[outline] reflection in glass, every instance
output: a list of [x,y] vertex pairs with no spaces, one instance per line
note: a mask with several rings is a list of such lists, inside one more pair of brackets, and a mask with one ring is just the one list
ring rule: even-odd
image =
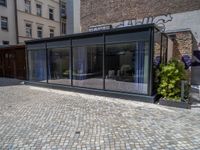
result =
[[133,93],[138,93],[147,94],[147,85],[148,75],[149,57],[148,53],[149,51],[148,42],[144,42],[140,41],[142,42],[135,42],[123,44],[111,44],[106,46],[106,53],[105,64],[106,72],[105,70],[106,77],[105,84],[105,88],[109,90],[120,91],[128,92]]
[[102,79],[103,65],[102,61],[103,59],[102,55],[103,53],[103,46],[87,46],[83,47],[74,47],[73,50],[73,84],[74,86],[85,87],[101,89],[103,88],[103,77]]
[[162,60],[161,55],[161,33],[157,30],[155,30],[154,35],[154,43],[155,41],[154,46],[154,66],[157,67],[159,66]]
[[47,78],[45,77],[47,77],[46,66],[46,52],[43,48],[42,50],[29,50],[28,52],[29,64],[28,62],[29,66],[29,80],[32,81],[46,82]]
[[168,44],[168,40],[166,36],[162,35],[162,52],[161,50],[162,58],[162,63],[166,64],[167,62],[167,52]]
[[158,87],[159,83],[159,79],[157,75],[157,70],[158,72],[159,66],[162,62],[163,63],[161,51],[161,34],[159,30],[155,29],[154,32],[154,52],[153,63],[154,61],[153,66],[153,73],[152,71],[153,79],[153,91],[152,91],[154,95],[157,91],[156,90]]
[[70,62],[70,48],[55,48],[53,49],[48,49],[49,58],[48,63],[49,67],[48,80],[49,78],[48,82],[51,83],[67,85],[71,85],[70,72],[71,72]]

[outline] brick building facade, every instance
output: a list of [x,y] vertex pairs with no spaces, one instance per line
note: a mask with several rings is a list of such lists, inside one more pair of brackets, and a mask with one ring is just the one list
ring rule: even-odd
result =
[[133,26],[143,24],[149,24],[153,23],[158,25],[163,32],[167,33],[169,37],[172,41],[168,42],[170,50],[168,48],[168,60],[172,57],[178,58],[184,62],[189,74],[190,74],[192,87],[191,94],[192,98],[196,100],[200,98],[194,98],[196,94],[200,88],[200,80],[199,76],[200,70],[200,9],[200,0],[97,0],[81,0],[81,15],[80,17],[82,32],[102,30],[113,28],[117,28],[129,26]]
[[161,1],[155,0],[97,0],[99,1],[93,0],[81,0],[81,19],[82,31],[87,31],[89,26],[103,24],[118,22],[125,20],[136,19],[140,19],[145,17],[154,16],[158,16],[168,14],[172,14],[184,12],[189,11],[199,10],[200,8],[200,1],[198,0],[159,0]]
[[[116,28],[129,26],[133,26],[143,24],[147,24],[154,23],[158,25],[163,32],[167,33],[173,42],[173,46],[172,57],[175,57],[185,61],[185,64],[191,66],[194,62],[195,66],[193,67],[187,67],[190,71],[192,68],[193,75],[195,80],[191,82],[200,85],[200,80],[197,78],[200,71],[200,57],[199,59],[200,48],[200,0],[166,0],[162,1],[154,0],[97,0],[99,1],[91,0],[81,0],[81,18],[80,16],[82,32],[101,30],[112,28]],[[196,56],[191,55],[195,52]]]

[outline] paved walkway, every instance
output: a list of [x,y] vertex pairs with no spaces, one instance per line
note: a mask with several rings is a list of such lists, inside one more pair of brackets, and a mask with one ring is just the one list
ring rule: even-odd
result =
[[[188,110],[164,107],[152,104],[103,97],[53,90],[22,85],[17,81],[13,82],[10,80],[0,79],[0,149],[37,149],[46,149],[87,150],[128,150],[139,149],[144,150],[165,149],[169,150],[178,149],[186,150],[193,149],[200,150],[200,109],[196,108],[192,110]],[[10,83],[9,86],[5,86],[6,81]]]

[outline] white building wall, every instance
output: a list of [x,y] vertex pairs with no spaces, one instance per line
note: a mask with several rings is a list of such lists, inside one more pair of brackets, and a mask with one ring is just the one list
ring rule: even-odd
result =
[[[48,37],[49,37],[50,33],[49,29],[54,29],[54,36],[59,36],[60,34],[60,7],[59,0],[31,0],[31,14],[25,12],[25,5],[24,0],[17,0],[17,4],[18,20],[18,31],[19,43],[22,43],[27,40],[37,39],[37,29],[38,25],[42,26],[43,28],[43,38]],[[26,32],[25,28],[26,22],[28,22],[32,24],[32,38],[26,37]],[[42,5],[42,17],[36,15],[36,4],[38,3]],[[49,17],[49,8],[53,8],[54,10],[54,20],[50,20]]]
[[1,6],[0,4],[0,19],[2,15],[3,16],[8,18],[8,31],[5,31],[1,29],[1,23],[0,26],[0,45],[2,45],[2,41],[9,41],[10,46],[11,45],[15,45],[16,43],[16,32],[15,15],[15,9],[14,0],[7,0],[7,7]]
[[173,31],[177,31],[186,29],[190,29],[192,32],[198,44],[199,42],[200,44],[200,10],[195,10],[197,11],[191,11],[182,13],[172,14],[172,21],[170,21],[166,23],[165,24],[167,33],[168,32]]

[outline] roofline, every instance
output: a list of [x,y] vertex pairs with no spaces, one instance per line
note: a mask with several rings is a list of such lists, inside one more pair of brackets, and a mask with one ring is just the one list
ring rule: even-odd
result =
[[141,30],[151,28],[155,28],[159,30],[159,28],[154,24],[146,24],[144,25],[139,25],[127,27],[118,28],[114,29],[102,30],[102,31],[86,32],[73,34],[61,36],[59,36],[51,38],[47,38],[37,39],[33,40],[25,41],[25,44],[29,44],[45,42],[55,41],[59,40],[63,40],[67,39],[74,38],[89,37],[96,36],[104,34],[112,34],[124,32],[129,32],[134,30],[138,31],[136,30]]
[[16,49],[25,48],[25,45],[8,45],[0,47],[0,50],[7,49]]
[[168,30],[164,33],[168,35],[176,33],[185,32],[191,32],[189,33],[193,34],[190,28],[186,28],[182,29],[172,30]]

